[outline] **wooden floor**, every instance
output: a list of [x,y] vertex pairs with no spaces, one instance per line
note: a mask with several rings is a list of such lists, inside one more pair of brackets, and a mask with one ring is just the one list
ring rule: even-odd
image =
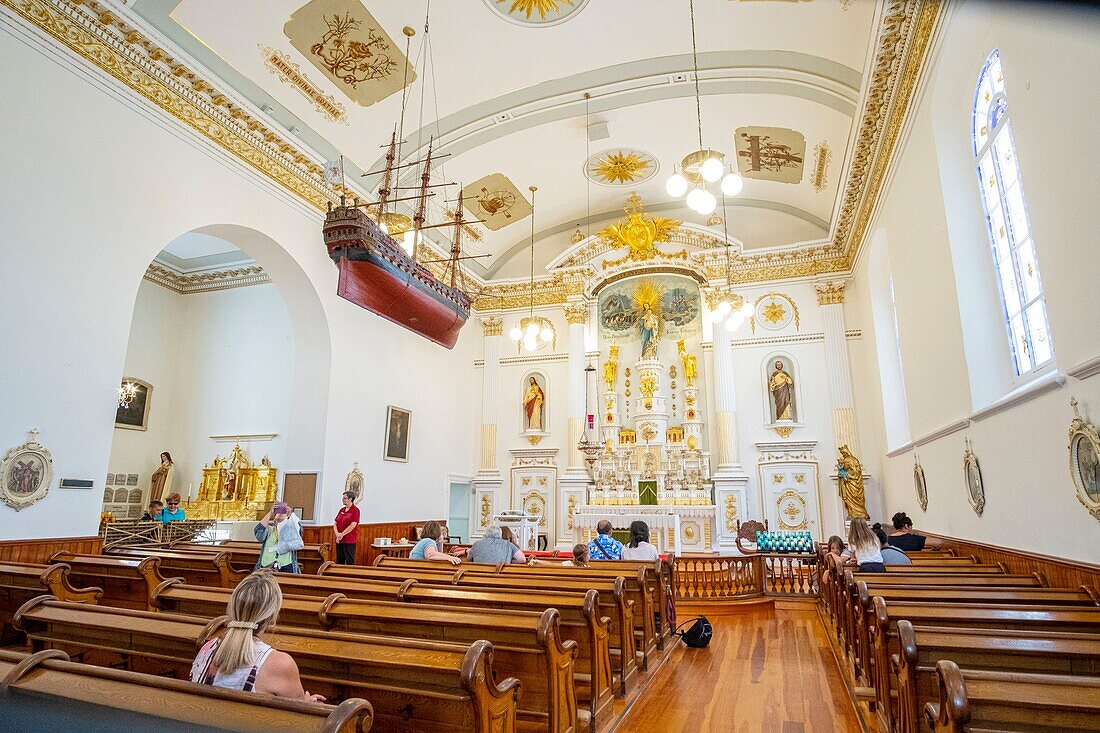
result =
[[747,612],[721,616],[704,611],[714,626],[714,636],[708,649],[699,650],[683,648],[674,651],[640,699],[635,704],[614,733],[694,733],[714,731],[745,733],[847,733],[861,730],[815,609],[777,610],[767,604]]

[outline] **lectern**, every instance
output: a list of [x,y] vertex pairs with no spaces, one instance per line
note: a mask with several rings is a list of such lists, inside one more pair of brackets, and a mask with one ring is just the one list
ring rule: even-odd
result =
[[526,551],[533,551],[537,549],[539,519],[538,515],[527,514],[520,510],[508,510],[497,515],[494,519],[497,526],[510,528],[520,549]]

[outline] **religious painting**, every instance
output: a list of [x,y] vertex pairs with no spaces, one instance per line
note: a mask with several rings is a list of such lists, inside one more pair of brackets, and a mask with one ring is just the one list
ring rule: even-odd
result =
[[49,451],[37,442],[38,431],[31,429],[29,441],[8,451],[0,463],[0,500],[18,511],[32,505],[46,496],[52,477],[52,457]]
[[800,183],[803,175],[806,147],[805,138],[801,133],[787,128],[749,126],[736,129],[734,137],[739,173],[746,178],[793,184]]
[[640,341],[642,358],[655,358],[659,344],[666,340],[673,342],[693,337],[701,332],[701,306],[698,286],[693,280],[677,276],[664,275],[634,278],[616,283],[604,289],[599,296],[598,320],[601,340],[611,344],[621,344]]
[[984,509],[985,501],[984,486],[979,462],[977,457],[972,450],[968,437],[965,441],[964,464],[964,470],[968,500],[976,514],[980,517]]
[[925,474],[923,469],[919,462],[919,458],[914,456],[914,483],[919,505],[923,511],[927,511],[928,499]]
[[138,430],[146,430],[151,402],[152,385],[141,380],[130,377],[124,377],[119,389],[133,394],[132,398],[124,407],[121,403],[116,410],[115,428]]
[[313,0],[293,13],[283,28],[284,34],[295,48],[356,104],[366,107],[385,99],[416,79],[415,70],[400,49],[372,15],[358,0]]
[[357,503],[362,496],[363,485],[364,477],[358,466],[358,461],[354,462],[353,470],[348,474],[346,478],[344,491],[353,493],[355,497],[352,503]]
[[526,218],[532,211],[532,206],[510,179],[502,173],[492,173],[462,188],[463,206],[489,229],[495,231]]
[[757,326],[767,331],[781,331],[793,323],[797,330],[800,326],[800,314],[792,297],[782,293],[768,293],[759,297],[754,304],[754,314],[750,322],[751,329],[754,333]]
[[523,380],[522,413],[522,419],[523,433],[547,433],[547,388],[546,377],[542,374],[535,371],[526,375]]
[[768,420],[770,425],[787,422],[796,423],[800,421],[800,407],[797,395],[796,366],[792,357],[786,354],[775,354],[764,360],[764,375],[766,390],[768,397]]
[[387,426],[384,453],[384,459],[389,461],[408,462],[411,415],[411,411],[393,406],[387,406]]
[[1095,518],[1100,520],[1100,435],[1095,425],[1085,420],[1080,414],[1076,398],[1072,398],[1070,403],[1074,410],[1075,415],[1069,430],[1069,452],[1071,477],[1076,488],[1078,499]]

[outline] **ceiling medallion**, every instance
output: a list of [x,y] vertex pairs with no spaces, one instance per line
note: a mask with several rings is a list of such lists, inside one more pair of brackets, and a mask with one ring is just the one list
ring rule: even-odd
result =
[[584,171],[587,178],[597,184],[607,186],[629,186],[643,182],[653,177],[659,169],[659,162],[651,155],[641,150],[625,148],[618,148],[597,153],[588,158],[585,164]]
[[547,27],[564,22],[578,13],[588,4],[588,0],[485,0],[486,4],[493,12],[511,22],[524,26]]

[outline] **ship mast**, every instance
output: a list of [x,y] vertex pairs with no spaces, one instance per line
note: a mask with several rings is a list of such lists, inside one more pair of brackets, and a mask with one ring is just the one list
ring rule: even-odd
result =
[[458,196],[457,205],[454,216],[455,232],[453,237],[449,263],[450,275],[450,287],[455,288],[457,283],[461,279],[461,289],[465,291],[465,278],[459,266],[459,262],[462,258],[461,241],[464,226],[463,211],[463,194],[460,188]]
[[434,140],[434,135],[430,140],[422,171],[419,198],[416,212],[413,219],[414,223],[413,231],[412,256],[413,262],[417,262],[417,247],[420,241],[420,234],[426,220],[426,211],[431,170],[432,148]]
[[377,220],[379,223],[383,222],[389,197],[391,193],[392,178],[397,147],[397,133],[395,129],[391,136],[391,140],[386,157],[386,164],[384,172],[382,184],[378,191],[379,198]]

